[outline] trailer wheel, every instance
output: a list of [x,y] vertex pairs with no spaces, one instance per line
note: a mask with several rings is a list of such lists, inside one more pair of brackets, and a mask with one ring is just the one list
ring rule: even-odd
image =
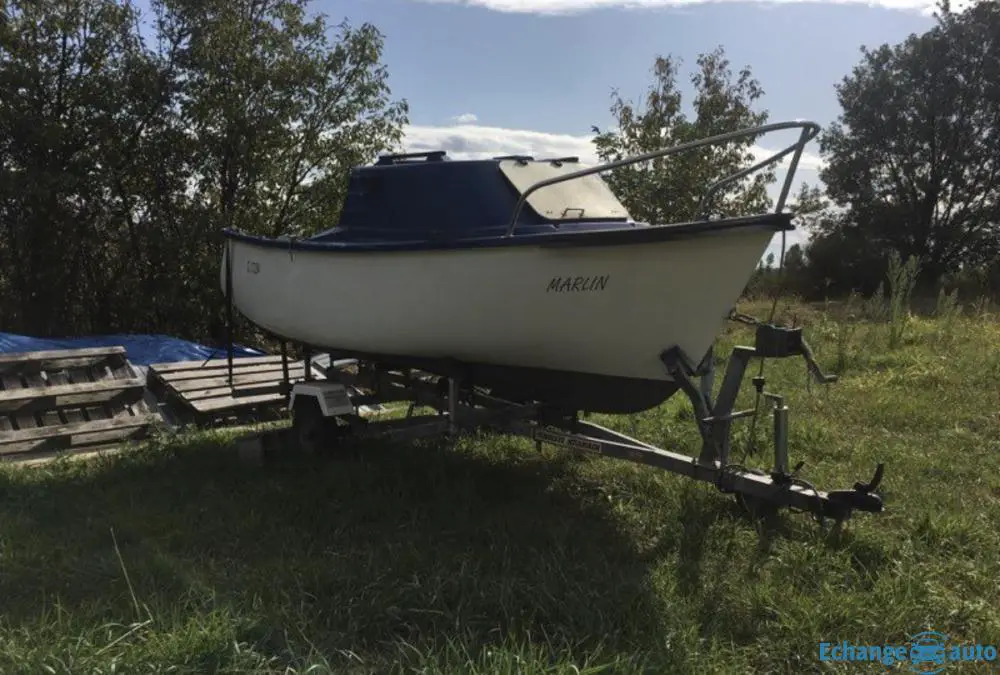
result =
[[292,425],[294,434],[294,439],[298,449],[302,452],[309,455],[317,455],[322,452],[329,438],[328,430],[330,423],[323,415],[317,400],[312,397],[302,397],[295,402]]

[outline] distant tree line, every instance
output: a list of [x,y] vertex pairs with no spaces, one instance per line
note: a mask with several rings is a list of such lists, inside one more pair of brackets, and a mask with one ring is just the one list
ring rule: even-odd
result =
[[889,252],[917,260],[919,287],[947,286],[996,295],[1000,290],[1000,2],[977,3],[962,13],[953,13],[945,3],[940,9],[936,26],[897,45],[862,51],[863,59],[836,89],[843,113],[822,137],[821,147],[828,164],[821,173],[828,202],[820,200],[809,221],[813,236],[796,274],[804,292],[817,296],[857,291],[869,295],[883,281]]
[[[383,38],[374,26],[333,25],[308,11],[308,0],[153,0],[145,17],[130,3],[113,0],[11,0],[0,14],[0,330],[41,336],[115,332],[160,332],[219,344],[224,337],[224,311],[219,283],[222,227],[267,235],[311,233],[337,220],[348,169],[399,145],[407,119],[407,103],[392,98],[382,57]],[[782,261],[763,264],[756,281],[773,281],[782,262],[785,288],[810,298],[874,292],[885,277],[890,255],[918,261],[920,285],[964,287],[975,293],[1000,293],[1000,4],[981,0],[960,14],[941,4],[933,29],[897,44],[862,50],[860,61],[835,89],[843,112],[821,135],[822,185],[797,189],[789,206],[810,236],[807,246],[791,246]],[[638,104],[612,93],[612,129],[594,128],[597,155],[606,161],[768,122],[763,89],[748,67],[734,70],[721,47],[698,56],[689,77],[693,98],[681,100],[681,62],[671,55],[656,58],[649,90]],[[753,137],[741,142],[612,172],[607,178],[636,219],[664,223],[699,218],[704,187],[755,162]],[[775,179],[773,168],[732,184],[707,206],[715,217],[754,213],[772,207],[767,188]]]

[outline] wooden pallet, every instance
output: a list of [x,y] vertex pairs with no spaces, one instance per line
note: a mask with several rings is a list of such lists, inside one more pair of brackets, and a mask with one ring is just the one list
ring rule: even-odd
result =
[[0,461],[22,461],[50,457],[62,452],[90,452],[118,445],[126,441],[145,437],[159,417],[143,400],[145,381],[128,362],[124,346],[0,354]]
[[[287,415],[285,395],[282,391],[283,373],[281,356],[242,357],[233,359],[233,388],[229,387],[227,359],[218,359],[156,364],[150,366],[148,386],[153,393],[172,408],[171,412],[183,421],[202,426],[222,423],[234,420],[241,422],[250,420],[277,419]],[[290,382],[304,380],[305,367],[302,361],[288,363]]]

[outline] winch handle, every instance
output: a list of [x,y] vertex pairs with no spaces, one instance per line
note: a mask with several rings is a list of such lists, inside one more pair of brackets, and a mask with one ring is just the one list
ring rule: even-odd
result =
[[803,337],[801,341],[801,352],[810,373],[819,384],[832,384],[838,381],[838,376],[835,374],[828,374],[824,373],[815,358],[811,349]]

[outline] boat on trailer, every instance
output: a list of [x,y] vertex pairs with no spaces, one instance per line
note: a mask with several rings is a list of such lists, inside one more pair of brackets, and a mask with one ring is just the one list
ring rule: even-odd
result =
[[[274,337],[359,367],[338,371],[326,382],[305,381],[288,388],[297,428],[312,439],[365,428],[357,406],[393,400],[431,403],[442,419],[423,421],[378,422],[384,432],[412,436],[487,424],[547,442],[661,464],[671,454],[581,420],[578,413],[635,413],[658,406],[680,389],[692,401],[704,443],[699,459],[676,455],[666,468],[720,484],[724,475],[743,486],[733,490],[747,498],[775,492],[775,480],[787,482],[778,501],[841,516],[855,509],[881,511],[881,501],[873,492],[881,476],[832,497],[805,486],[788,470],[782,438],[776,438],[776,478],[728,466],[730,421],[750,413],[732,411],[746,365],[754,357],[804,355],[818,381],[826,381],[798,330],[760,323],[756,348],[737,348],[717,400],[712,401],[713,343],[774,235],[794,228],[784,206],[803,147],[820,131],[814,122],[785,122],[724,134],[594,167],[582,166],[577,158],[538,159],[516,156],[454,162],[443,152],[387,155],[350,173],[346,199],[337,226],[306,238],[266,238],[227,229],[220,279],[229,306]],[[706,188],[700,217],[690,222],[665,224],[636,222],[599,174],[691,150],[789,129],[800,130],[796,141],[765,159]],[[790,155],[790,166],[774,212],[739,217],[710,217],[714,200],[724,188]],[[776,436],[780,436],[787,407],[776,405]],[[703,377],[701,389],[690,378]]]

